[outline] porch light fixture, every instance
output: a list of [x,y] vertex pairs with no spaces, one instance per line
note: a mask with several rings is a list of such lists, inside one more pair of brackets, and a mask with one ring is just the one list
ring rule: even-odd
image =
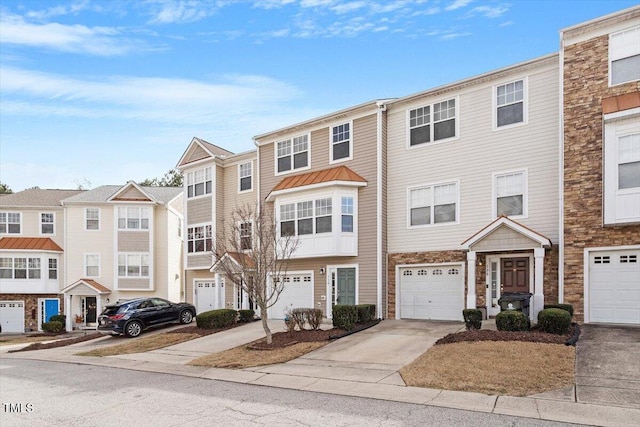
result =
[[321,267],[319,271],[321,275],[324,275],[325,273],[325,268]]

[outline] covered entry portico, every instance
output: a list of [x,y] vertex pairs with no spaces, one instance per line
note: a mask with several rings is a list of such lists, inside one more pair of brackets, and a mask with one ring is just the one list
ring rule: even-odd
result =
[[[533,294],[530,306],[530,319],[536,322],[538,313],[544,308],[544,266],[546,250],[551,248],[552,244],[548,238],[504,216],[501,216],[461,244],[467,255],[467,289],[466,308],[476,308],[477,304],[476,283],[485,283],[487,315],[496,315],[500,310],[498,303],[501,294],[508,292],[529,292]],[[477,280],[476,261],[479,253],[483,253],[486,258],[485,279]]]
[[103,299],[112,291],[94,280],[88,279],[80,279],[65,288],[60,292],[64,295],[64,305],[66,320],[66,330],[72,330],[75,324],[75,328],[96,328],[97,315],[102,312],[103,306],[109,302],[107,298],[104,302]]

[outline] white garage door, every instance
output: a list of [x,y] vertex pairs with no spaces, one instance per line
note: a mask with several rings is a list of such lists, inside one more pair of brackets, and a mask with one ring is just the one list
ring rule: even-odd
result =
[[4,333],[24,333],[24,301],[0,301],[0,319],[1,331]]
[[462,313],[464,306],[464,286],[462,270],[461,266],[448,266],[440,266],[405,268],[400,269],[400,318],[412,319],[455,320],[463,320]]
[[284,319],[286,311],[296,308],[313,308],[313,282],[310,274],[298,274],[284,277],[284,287],[277,302],[269,310],[269,318],[276,319]]
[[640,324],[640,250],[620,250],[616,251],[590,252],[588,305],[589,311],[589,322],[600,323]]
[[196,309],[198,314],[204,312],[220,308],[219,294],[215,281],[195,281],[195,290],[196,294],[195,298],[196,302]]

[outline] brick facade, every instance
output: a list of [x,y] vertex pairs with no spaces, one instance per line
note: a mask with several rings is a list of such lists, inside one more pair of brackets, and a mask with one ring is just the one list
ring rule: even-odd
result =
[[60,313],[64,313],[64,298],[58,294],[0,294],[0,301],[24,301],[25,305],[24,324],[25,332],[36,331],[38,330],[38,300],[44,298],[55,299],[59,299],[60,303]]
[[564,51],[563,77],[564,85],[564,164],[564,302],[574,305],[576,320],[584,320],[584,291],[583,256],[585,248],[640,244],[640,225],[603,226],[603,121],[602,100],[609,97],[640,91],[640,81],[608,87],[608,50],[609,36],[605,35],[567,46]]

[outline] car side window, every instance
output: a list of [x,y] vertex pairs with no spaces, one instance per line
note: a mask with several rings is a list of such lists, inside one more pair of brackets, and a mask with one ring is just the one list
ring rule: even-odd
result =
[[153,303],[156,307],[163,308],[165,308],[169,306],[168,302],[161,299],[155,298],[151,300],[153,301]]

